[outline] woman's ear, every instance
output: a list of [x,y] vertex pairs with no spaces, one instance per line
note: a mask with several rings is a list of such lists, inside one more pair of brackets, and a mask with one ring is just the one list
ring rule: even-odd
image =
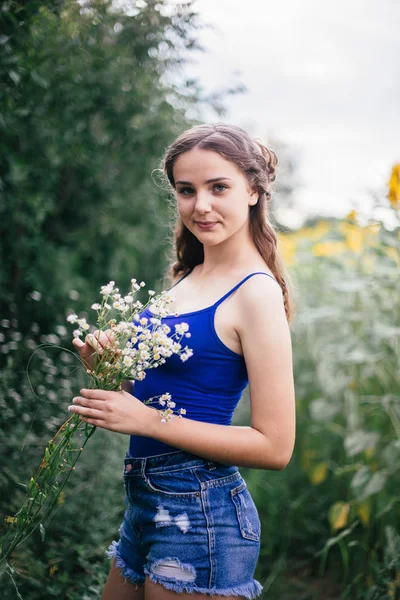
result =
[[259,196],[259,194],[257,190],[255,189],[250,193],[249,204],[250,205],[254,205],[258,202]]

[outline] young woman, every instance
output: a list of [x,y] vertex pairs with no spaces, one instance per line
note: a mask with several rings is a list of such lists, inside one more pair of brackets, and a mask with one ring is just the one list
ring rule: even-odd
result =
[[[218,123],[196,126],[182,133],[166,151],[162,167],[173,189],[178,214],[174,241],[175,261],[168,271],[173,289],[173,309],[181,314],[162,318],[171,327],[183,321],[189,325],[191,357],[184,363],[174,354],[160,367],[147,371],[145,378],[126,391],[83,390],[73,406],[85,422],[130,435],[130,444],[124,461],[125,513],[118,542],[113,541],[106,553],[114,559],[101,600],[169,600],[178,597],[191,600],[209,595],[216,599],[257,598],[263,587],[253,577],[259,555],[261,527],[257,509],[237,466],[280,471],[289,463],[295,443],[295,402],[290,331],[292,308],[277,245],[277,237],[268,218],[267,202],[271,199],[271,185],[275,178],[276,155],[237,126]],[[162,424],[159,413],[142,402],[146,399],[169,391],[178,409],[186,408],[186,416]],[[251,427],[230,425],[232,414],[248,382],[250,391]],[[151,306],[141,316],[151,317]],[[86,344],[80,350],[83,357],[88,348]]]

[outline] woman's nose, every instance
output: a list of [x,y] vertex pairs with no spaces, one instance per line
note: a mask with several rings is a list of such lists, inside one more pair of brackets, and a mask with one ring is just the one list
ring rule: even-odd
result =
[[211,200],[208,194],[206,193],[198,193],[196,197],[195,205],[195,209],[198,211],[207,211],[211,210]]

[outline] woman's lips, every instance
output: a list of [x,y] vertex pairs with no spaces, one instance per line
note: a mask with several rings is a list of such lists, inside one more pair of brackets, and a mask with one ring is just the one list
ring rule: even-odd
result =
[[208,230],[213,228],[217,223],[217,222],[210,223],[206,223],[196,222],[196,226],[197,224],[199,228],[203,230]]

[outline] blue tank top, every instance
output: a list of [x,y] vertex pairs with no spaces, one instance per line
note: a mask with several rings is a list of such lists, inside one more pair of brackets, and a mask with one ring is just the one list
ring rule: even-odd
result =
[[[144,380],[135,380],[132,394],[141,401],[169,392],[171,399],[177,405],[173,408],[175,419],[179,419],[178,411],[181,407],[187,410],[183,418],[217,424],[230,425],[234,411],[248,382],[248,377],[244,357],[228,348],[218,336],[214,324],[215,311],[220,304],[251,276],[261,274],[274,278],[266,272],[255,272],[248,275],[211,306],[196,311],[163,317],[160,322],[167,323],[174,331],[174,325],[181,322],[187,322],[192,337],[181,339],[182,348],[187,346],[193,350],[193,355],[183,362],[177,353],[165,358],[166,362],[155,368],[147,369]],[[132,457],[140,458],[182,450],[153,438],[137,435],[130,435],[129,453]],[[147,306],[139,316],[150,318],[153,314]],[[192,268],[170,290],[192,272]],[[162,406],[152,402],[150,406],[161,409]],[[168,428],[168,422],[163,425]]]

